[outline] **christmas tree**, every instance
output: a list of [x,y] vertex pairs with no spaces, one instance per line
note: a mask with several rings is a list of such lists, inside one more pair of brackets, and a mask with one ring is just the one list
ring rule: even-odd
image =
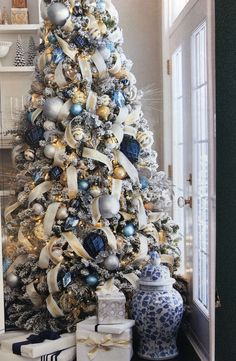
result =
[[24,52],[23,47],[22,40],[20,36],[19,35],[16,44],[16,53],[14,62],[14,66],[18,67],[23,66],[27,65],[26,64],[24,56]]
[[59,2],[47,1],[44,5],[45,19],[34,78],[31,88],[31,99],[23,116],[22,128],[12,155],[17,167],[16,191],[17,200],[5,210],[6,228],[9,237],[4,249],[6,319],[7,327],[17,326],[24,329],[37,331],[47,329],[60,330],[64,329],[73,330],[78,321],[96,313],[96,288],[113,277],[115,285],[127,296],[127,310],[142,267],[147,259],[149,250],[158,251],[162,256],[163,263],[167,263],[174,273],[179,264],[178,227],[169,216],[167,210],[169,206],[172,192],[165,174],[157,169],[156,152],[152,150],[153,138],[141,108],[142,92],[137,90],[135,77],[131,72],[132,62],[125,57],[122,48],[122,32],[118,25],[118,14],[110,0],[79,0],[60,0]]
[[27,61],[27,66],[33,66],[34,61],[36,54],[36,48],[34,40],[32,36],[31,36],[29,40],[28,48]]

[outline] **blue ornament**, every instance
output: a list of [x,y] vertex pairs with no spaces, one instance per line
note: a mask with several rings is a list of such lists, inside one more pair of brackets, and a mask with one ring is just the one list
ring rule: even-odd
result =
[[55,44],[57,41],[56,37],[52,34],[49,34],[48,37],[48,41],[53,44]]
[[85,191],[87,191],[89,188],[89,182],[85,180],[79,180],[78,182],[78,186],[80,190]]
[[145,176],[141,175],[140,177],[139,175],[139,179],[141,187],[142,190],[147,189],[149,185],[149,181],[148,180]]
[[94,287],[97,286],[99,282],[98,277],[97,275],[88,275],[85,279],[87,285],[92,286],[90,287]]
[[115,91],[113,95],[113,98],[112,98],[114,102],[115,102],[117,106],[121,108],[124,107],[125,103],[125,99],[123,93],[120,91]]
[[33,170],[32,177],[33,181],[37,184],[38,183],[43,179],[43,172],[40,170],[35,170],[34,172]]
[[98,11],[101,12],[105,12],[106,8],[106,4],[105,4],[104,0],[97,0],[96,5]]
[[67,89],[62,91],[64,97],[67,98],[71,98],[72,91],[70,90],[72,89]]
[[93,258],[95,258],[101,251],[105,251],[105,242],[104,238],[97,233],[93,232],[95,233],[91,233],[84,239],[83,246],[87,253]]
[[65,288],[70,284],[72,280],[72,276],[70,272],[69,272],[65,273],[65,274],[62,279],[62,283],[64,288]]
[[33,148],[37,148],[39,145],[40,140],[43,140],[44,138],[44,129],[40,126],[35,126],[26,130],[25,135],[25,140],[28,145]]
[[120,149],[130,161],[130,162],[135,163],[138,161],[139,156],[141,148],[140,145],[137,140],[127,135],[125,135],[122,142],[120,146]]
[[63,227],[65,231],[73,230],[77,225],[78,225],[79,221],[78,217],[74,216],[71,216],[67,218]]
[[28,111],[27,114],[27,121],[30,123],[32,123],[32,118],[33,112]]
[[129,85],[130,83],[129,79],[125,78],[124,77],[121,81],[121,82],[125,87]]
[[80,36],[77,36],[74,38],[74,42],[77,47],[84,48],[87,44],[88,46],[88,40],[85,38],[79,35]]
[[59,166],[54,166],[54,167],[50,169],[49,174],[51,180],[56,180],[56,181],[60,179],[60,177],[63,172],[62,168],[58,167]]
[[113,42],[109,41],[106,41],[106,47],[111,51],[115,51],[115,47]]
[[125,237],[129,237],[133,236],[135,232],[135,228],[133,224],[131,223],[129,223],[123,228],[122,233],[123,233]]
[[75,208],[77,211],[80,207],[80,201],[77,199],[75,199],[70,202],[70,207]]
[[75,104],[73,104],[70,109],[70,113],[75,116],[78,116],[83,110],[82,106],[80,105],[82,104],[77,103]]
[[60,62],[64,60],[65,56],[65,55],[62,49],[58,47],[54,49],[53,52],[52,56],[52,60],[55,64],[59,64]]

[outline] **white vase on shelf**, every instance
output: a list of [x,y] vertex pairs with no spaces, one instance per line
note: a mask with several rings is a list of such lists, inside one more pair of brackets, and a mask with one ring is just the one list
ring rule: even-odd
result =
[[1,62],[1,58],[3,58],[8,54],[9,50],[13,43],[12,42],[4,41],[0,41],[0,66],[3,66]]

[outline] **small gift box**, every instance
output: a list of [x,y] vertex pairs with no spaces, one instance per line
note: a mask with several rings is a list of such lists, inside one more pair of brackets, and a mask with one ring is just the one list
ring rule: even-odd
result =
[[[98,321],[96,317],[91,317],[77,324],[76,340],[77,344],[77,360],[90,361],[92,360],[97,361],[130,361],[133,355],[132,340],[132,327],[135,321],[129,320],[119,325],[97,325]],[[106,332],[102,332],[106,330]]]
[[117,287],[113,285],[113,280],[109,280],[102,286],[98,287],[96,292],[98,305],[97,309],[98,323],[101,324],[112,324],[121,323],[124,321],[126,312],[125,313],[125,309],[126,299],[123,293],[119,291]]
[[33,359],[17,355],[7,352],[5,352],[0,349],[0,360],[3,361],[31,361],[29,360],[38,361],[74,361],[76,358],[76,347],[72,347],[61,351],[59,351],[39,357]]
[[11,11],[11,20],[12,24],[28,24],[28,8],[12,8]]
[[1,341],[1,350],[4,352],[10,353],[32,359],[36,359],[42,356],[52,354],[69,348],[75,346],[76,342],[76,338],[75,333],[66,333],[61,335],[56,332],[48,331],[44,331],[37,335],[24,334],[20,336],[3,339]]

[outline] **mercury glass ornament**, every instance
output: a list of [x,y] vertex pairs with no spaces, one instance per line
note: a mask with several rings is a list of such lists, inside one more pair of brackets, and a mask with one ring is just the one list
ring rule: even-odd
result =
[[143,132],[138,132],[137,134],[137,138],[136,138],[139,143],[143,149],[149,148],[153,145],[154,141],[153,134],[151,131],[147,131]]
[[104,264],[105,268],[110,271],[115,271],[119,269],[120,265],[120,263],[118,257],[115,255],[110,255],[105,259]]
[[17,276],[13,273],[9,273],[8,275],[7,273],[6,281],[7,285],[12,288],[16,288],[19,284],[20,280],[19,282],[19,277]]
[[114,217],[118,214],[120,209],[120,205],[119,201],[115,196],[111,195],[103,195],[105,196],[101,196],[99,200],[99,209],[102,217],[105,218],[109,219]]
[[34,150],[30,149],[26,149],[24,152],[24,158],[28,161],[34,161],[35,157],[35,155]]
[[68,216],[68,212],[66,207],[60,207],[57,212],[56,217],[57,219],[62,220],[66,219]]
[[77,103],[81,104],[85,104],[87,100],[87,98],[84,92],[83,92],[79,90],[78,91],[77,90],[72,98],[72,102],[76,104]]
[[108,118],[110,114],[110,112],[111,112],[109,107],[104,105],[100,106],[97,110],[97,112],[96,112],[98,116],[104,120],[108,120]]
[[53,3],[48,7],[47,12],[48,18],[54,25],[61,26],[65,25],[66,22],[70,15],[69,10],[64,4],[60,3]]
[[84,131],[83,128],[77,127],[79,128],[76,128],[72,130],[72,134],[75,140],[77,141],[81,141],[84,137],[85,133],[84,135]]
[[44,104],[43,109],[43,114],[48,120],[55,121],[57,120],[59,113],[64,103],[60,98],[56,97],[51,97],[53,98],[47,98]]
[[39,203],[35,203],[32,207],[32,209],[35,215],[41,215],[43,213],[44,209],[44,207]]
[[55,154],[56,150],[56,148],[51,144],[47,144],[44,149],[44,155],[49,159],[54,159]]

